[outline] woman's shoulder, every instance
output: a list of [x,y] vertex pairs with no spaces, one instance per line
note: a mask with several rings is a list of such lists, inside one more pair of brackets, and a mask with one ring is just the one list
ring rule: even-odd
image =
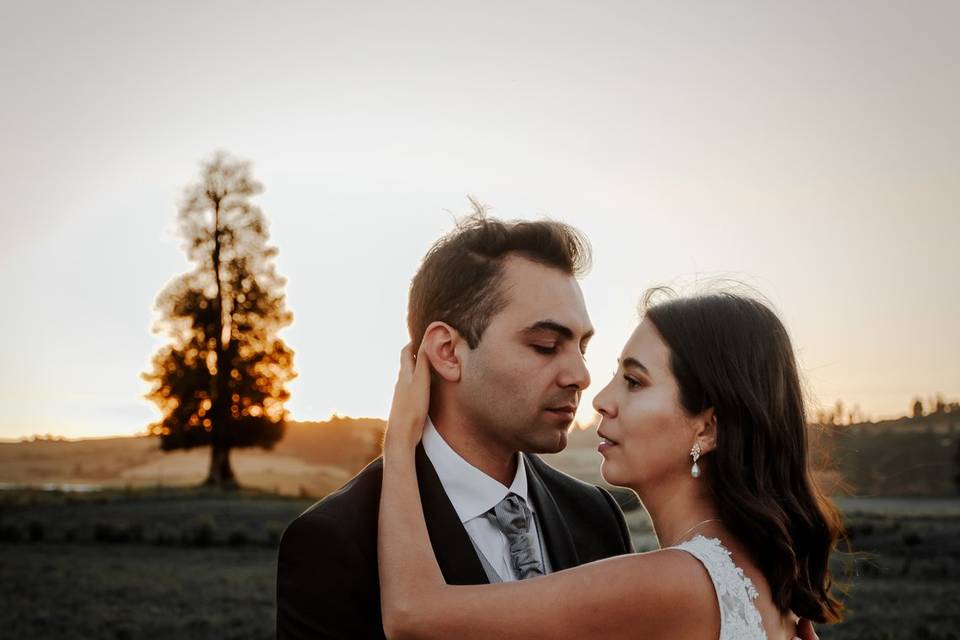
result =
[[643,623],[649,637],[710,637],[720,633],[720,610],[711,579],[701,562],[692,555],[681,550],[669,548],[641,553],[626,554],[590,564],[604,571],[592,583],[603,586],[596,595],[601,599],[610,598],[609,602],[619,601],[621,607],[628,606],[637,621]]
[[668,547],[648,552],[632,554],[628,557],[633,561],[635,572],[645,577],[645,581],[652,580],[668,593],[676,592],[688,596],[713,596],[710,576],[697,556],[677,547]]

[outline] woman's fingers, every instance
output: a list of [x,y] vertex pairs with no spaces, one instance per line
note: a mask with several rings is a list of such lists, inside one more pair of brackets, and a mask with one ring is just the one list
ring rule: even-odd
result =
[[400,353],[400,363],[399,380],[421,381],[425,376],[429,381],[429,357],[426,353],[425,345],[425,341],[422,341],[415,357],[413,354],[412,343],[407,343],[402,349]]
[[414,378],[417,380],[422,380],[425,375],[429,379],[430,366],[429,357],[426,352],[425,345],[425,341],[422,341],[420,345],[416,356],[415,363]]
[[400,352],[400,369],[394,391],[384,446],[398,444],[403,447],[416,444],[420,438],[429,407],[430,375],[430,365],[429,358],[421,344],[415,359],[412,344],[407,344]]
[[400,377],[401,379],[413,372],[414,368],[414,360],[412,354],[412,343],[407,343],[400,352]]

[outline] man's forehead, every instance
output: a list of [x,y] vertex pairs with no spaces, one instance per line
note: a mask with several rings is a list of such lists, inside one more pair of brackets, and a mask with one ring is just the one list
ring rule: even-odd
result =
[[521,330],[536,326],[549,327],[543,323],[549,322],[569,328],[576,336],[592,333],[592,325],[584,303],[583,295],[576,278],[556,268],[539,264],[522,258],[509,258],[504,268],[504,277],[501,284],[507,303],[503,311],[517,328]]

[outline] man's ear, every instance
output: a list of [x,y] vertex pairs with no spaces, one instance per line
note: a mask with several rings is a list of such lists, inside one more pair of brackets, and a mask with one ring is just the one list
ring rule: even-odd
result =
[[462,339],[458,331],[446,323],[440,321],[436,321],[429,324],[425,332],[422,344],[435,373],[445,380],[451,382],[459,382],[461,375],[461,361],[456,352],[457,348],[461,343]]
[[715,409],[711,407],[704,411],[695,418],[695,442],[699,443],[702,455],[714,450],[716,448],[717,428],[717,421]]

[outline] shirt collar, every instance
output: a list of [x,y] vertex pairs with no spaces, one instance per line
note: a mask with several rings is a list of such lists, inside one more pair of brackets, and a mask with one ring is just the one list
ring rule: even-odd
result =
[[423,448],[435,469],[443,487],[460,519],[464,523],[490,510],[511,492],[523,498],[530,510],[534,512],[534,508],[528,497],[528,487],[523,454],[518,454],[517,470],[510,487],[506,487],[465,460],[444,440],[428,416],[422,438]]

